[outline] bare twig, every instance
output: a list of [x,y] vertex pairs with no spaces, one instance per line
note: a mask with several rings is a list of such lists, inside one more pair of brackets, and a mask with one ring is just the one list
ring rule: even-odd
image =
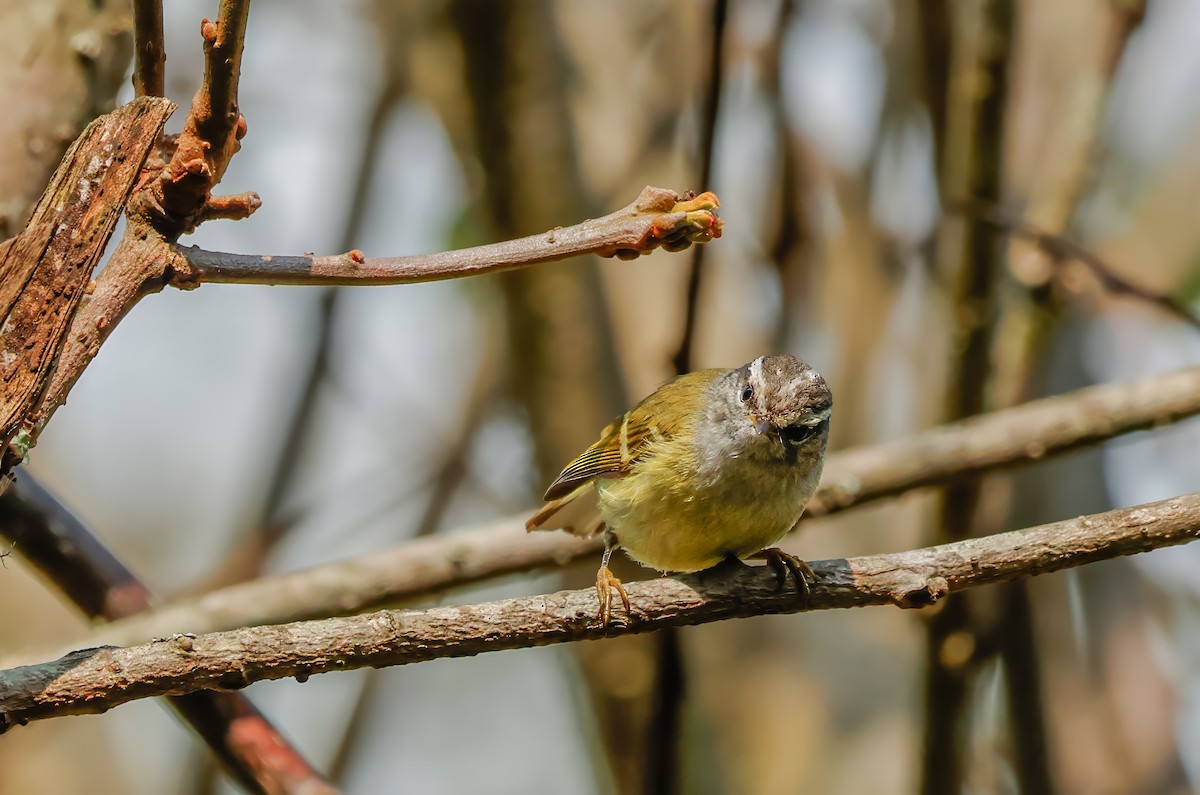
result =
[[385,611],[364,615],[165,639],[129,648],[88,648],[51,662],[0,671],[0,728],[63,715],[99,713],[136,699],[216,689],[240,688],[254,682],[364,667],[382,667],[503,650],[595,639],[750,616],[887,604],[910,608],[927,606],[954,592],[1192,541],[1200,536],[1200,493],[1125,509],[902,553],[814,562],[818,579],[806,603],[791,586],[781,589],[771,569],[737,564],[679,578],[661,578],[629,585],[633,615],[620,614],[606,629],[595,621],[595,592],[591,589],[422,611]]
[[[0,498],[0,528],[22,557],[41,572],[88,616],[108,620],[128,616],[151,607],[154,599],[146,587],[71,512],[27,475],[23,475]],[[277,793],[310,792],[315,794],[333,792],[327,783],[244,696],[228,693],[199,692],[171,697],[168,704],[196,731],[233,776],[252,791]]]
[[[599,543],[564,533],[525,533],[523,514],[478,529],[414,541],[395,549],[230,587],[102,628],[87,641],[92,645],[130,644],[183,631],[202,632],[358,612],[505,575],[563,564],[582,556],[598,554]],[[978,472],[1038,460],[1134,431],[1160,425],[1200,413],[1200,367],[1132,382],[1094,387],[936,429],[907,440],[830,455],[820,490],[807,508],[807,516],[821,516],[965,473]]]
[[721,235],[721,224],[714,211],[719,205],[715,195],[707,192],[687,201],[668,189],[646,187],[633,203],[611,214],[533,236],[454,251],[392,258],[367,258],[359,250],[332,256],[264,256],[221,253],[183,246],[175,247],[181,261],[171,284],[186,289],[205,283],[360,285],[416,283],[509,270],[523,266],[589,254],[632,259],[660,247],[673,251],[683,250],[695,242],[705,242]]
[[485,343],[484,356],[475,377],[459,422],[452,438],[447,440],[443,447],[441,464],[430,480],[429,496],[413,534],[415,538],[429,537],[436,533],[455,494],[471,472],[470,454],[478,432],[486,419],[496,385],[496,375],[490,355],[490,346]]
[[1194,328],[1200,329],[1200,317],[1185,304],[1170,295],[1159,293],[1131,282],[1104,260],[1085,247],[1063,236],[1045,231],[1011,212],[991,202],[971,199],[950,205],[955,208],[1002,232],[1029,240],[1056,263],[1075,261],[1085,266],[1100,282],[1111,293],[1126,295],[1155,306]]
[[162,0],[134,0],[133,7],[135,58],[133,80],[136,96],[165,96],[165,56]]

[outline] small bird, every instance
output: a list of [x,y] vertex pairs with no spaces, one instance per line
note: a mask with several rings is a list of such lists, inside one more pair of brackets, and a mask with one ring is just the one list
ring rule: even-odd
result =
[[709,568],[728,558],[762,557],[776,570],[782,584],[789,570],[804,594],[814,573],[807,564],[771,546],[795,526],[820,479],[828,437],[832,398],[824,378],[803,361],[791,355],[762,356],[737,369],[705,369],[670,380],[602,431],[600,439],[567,466],[544,493],[548,503],[526,522],[527,530],[562,529],[585,538],[603,532],[605,547],[596,582],[601,624],[609,623],[615,590],[628,614],[631,606],[624,587],[608,568],[613,549],[620,548],[640,564],[666,572],[692,572]]

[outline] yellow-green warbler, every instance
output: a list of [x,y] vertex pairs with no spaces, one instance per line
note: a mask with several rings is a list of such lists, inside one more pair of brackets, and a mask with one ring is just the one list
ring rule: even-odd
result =
[[832,397],[825,380],[805,362],[791,355],[763,356],[734,370],[708,369],[685,374],[664,385],[603,430],[599,440],[568,465],[546,491],[548,504],[527,521],[527,530],[562,528],[581,537],[604,533],[605,550],[596,583],[602,623],[611,617],[613,590],[629,612],[626,590],[607,567],[613,550],[619,547],[639,563],[662,571],[691,572],[708,568],[727,558],[763,557],[783,576],[790,569],[803,593],[813,572],[804,562],[770,547],[796,525],[820,478],[828,437]]

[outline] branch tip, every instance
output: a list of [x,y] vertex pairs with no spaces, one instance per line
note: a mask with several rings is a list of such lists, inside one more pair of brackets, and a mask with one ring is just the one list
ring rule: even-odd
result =
[[323,256],[262,256],[213,252],[191,247],[176,248],[192,264],[199,281],[225,283],[350,285],[415,283],[502,271],[539,263],[557,261],[587,254],[632,259],[658,248],[674,252],[721,236],[722,223],[715,213],[720,201],[710,192],[682,197],[674,191],[647,186],[632,203],[614,213],[528,237],[464,249],[408,257],[368,258],[358,249],[342,254]]

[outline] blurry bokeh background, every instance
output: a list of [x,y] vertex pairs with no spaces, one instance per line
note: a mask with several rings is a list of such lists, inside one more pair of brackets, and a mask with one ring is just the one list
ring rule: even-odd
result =
[[[776,349],[804,356],[831,381],[837,404],[832,437],[836,448],[898,437],[946,420],[961,384],[963,317],[979,314],[988,330],[986,380],[973,386],[985,408],[1200,362],[1200,335],[1150,306],[1104,293],[1097,280],[1022,243],[969,231],[953,202],[983,192],[1046,229],[1082,242],[1139,285],[1200,305],[1200,4],[1179,0],[1138,3],[887,0],[734,1],[722,25],[711,159],[705,150],[716,5],[704,2],[341,2],[256,0],[251,10],[239,102],[250,130],[221,190],[259,192],[264,207],[246,222],[211,222],[185,242],[228,252],[413,254],[529,234],[617,209],[647,184],[718,192],[727,231],[704,254],[691,366],[734,366]],[[670,376],[683,329],[692,252],[629,262],[577,260],[504,275],[415,286],[326,290],[212,285],[149,297],[124,320],[43,436],[29,466],[165,598],[397,545],[418,534],[451,532],[535,505],[546,481],[615,415]],[[699,793],[912,793],[921,789],[928,615],[879,608],[741,621],[686,629],[673,638],[641,637],[255,685],[246,692],[347,793],[654,793],[670,777],[680,791]],[[1184,547],[1037,579],[1026,590],[973,594],[964,624],[934,655],[968,690],[966,718],[952,730],[961,745],[966,792],[1167,793],[1200,792],[1200,550]],[[230,789],[203,747],[158,704],[142,700],[103,716],[38,722],[0,741],[0,792],[211,793]],[[986,481],[971,531],[989,532],[1200,490],[1200,427],[1193,421]],[[0,84],[60,57],[52,43],[103,31],[118,72],[128,63],[126,3],[0,1],[16,56],[0,62]],[[939,538],[938,496],[924,493],[811,524],[787,548],[811,560],[913,548]],[[0,653],[59,646],[86,634],[84,622],[14,556],[0,572]],[[199,22],[217,3],[175,0],[166,5],[167,94],[186,106],[202,73]],[[530,576],[445,597],[472,601],[586,585],[595,573],[593,560],[558,575]],[[671,766],[662,731],[663,694],[681,694],[680,760]],[[114,100],[103,80],[90,81],[61,138]],[[963,299],[964,273],[987,267],[984,308]],[[17,156],[0,149],[0,183],[15,180]],[[1020,767],[1042,753],[1044,777]],[[7,98],[0,116],[31,107]],[[126,78],[114,101],[133,96]]]

